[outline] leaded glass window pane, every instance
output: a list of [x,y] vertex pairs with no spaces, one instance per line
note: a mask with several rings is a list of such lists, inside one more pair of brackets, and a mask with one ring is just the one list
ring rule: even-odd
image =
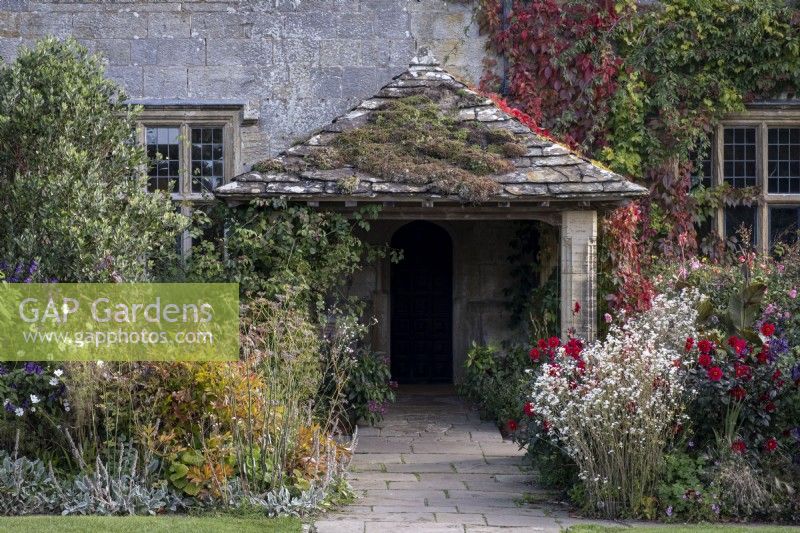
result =
[[192,128],[191,133],[192,138],[191,149],[191,162],[192,192],[211,192],[218,186],[222,184],[224,175],[224,158],[223,129],[218,127],[203,127],[199,128]]
[[735,188],[740,188],[756,186],[757,182],[756,169],[756,129],[749,127],[724,128],[724,141],[723,176],[725,181]]
[[180,129],[176,127],[147,127],[146,132],[146,145],[150,166],[148,172],[148,189],[152,191],[159,190],[171,192],[178,192],[180,175],[179,148],[179,135]]
[[795,243],[798,239],[798,229],[800,229],[800,207],[782,206],[780,207],[774,207],[770,208],[770,243],[775,244],[776,242]]
[[730,239],[735,237],[739,239],[739,233],[742,227],[747,228],[750,234],[750,244],[755,246],[757,234],[757,211],[756,207],[740,206],[730,207],[725,209],[725,224],[726,238]]
[[768,132],[768,193],[800,193],[800,128],[770,128]]

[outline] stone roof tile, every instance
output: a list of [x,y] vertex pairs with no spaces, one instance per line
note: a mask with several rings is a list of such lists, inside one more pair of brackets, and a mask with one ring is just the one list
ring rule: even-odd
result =
[[318,168],[306,161],[305,157],[329,145],[339,133],[365,124],[373,113],[392,99],[422,94],[433,89],[443,94],[451,109],[456,109],[458,120],[464,123],[478,122],[491,128],[502,128],[516,135],[518,142],[528,149],[522,157],[510,158],[516,168],[510,173],[488,176],[498,184],[496,197],[514,201],[527,200],[532,201],[569,200],[615,202],[647,194],[647,190],[604,168],[561,145],[538,135],[499,108],[489,99],[472,91],[427,57],[414,59],[408,70],[393,79],[377,93],[300,143],[286,150],[276,159],[288,168],[298,167],[298,171],[246,172],[216,190],[218,197],[244,199],[249,197],[264,196],[308,197],[338,199],[362,199],[377,198],[403,201],[423,198],[442,198],[434,184],[422,185],[391,181],[370,175],[348,166],[329,170]]

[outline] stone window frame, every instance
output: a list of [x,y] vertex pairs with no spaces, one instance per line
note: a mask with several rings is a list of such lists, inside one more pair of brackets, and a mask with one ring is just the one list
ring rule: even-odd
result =
[[[137,119],[136,140],[142,146],[146,146],[146,128],[151,127],[179,127],[182,141],[179,148],[180,176],[178,191],[170,193],[173,202],[177,204],[182,214],[190,218],[195,207],[211,204],[216,200],[212,192],[191,192],[191,127],[221,127],[223,131],[223,184],[230,182],[241,167],[240,131],[244,122],[244,106],[240,104],[207,105],[185,104],[140,104],[143,108]],[[185,256],[189,254],[192,246],[192,238],[187,231],[182,234],[179,245],[181,254]]]
[[[712,186],[718,186],[725,182],[724,175],[724,133],[726,128],[755,128],[756,132],[755,144],[756,154],[756,186],[760,190],[753,206],[756,210],[755,219],[756,227],[754,232],[756,249],[762,253],[767,253],[771,246],[770,207],[800,207],[800,193],[770,193],[768,186],[769,151],[768,146],[768,128],[800,128],[800,101],[797,102],[765,102],[748,105],[745,111],[727,116],[717,126],[712,135],[711,144],[711,166]],[[717,210],[713,226],[718,235],[727,238],[725,224],[725,207]]]

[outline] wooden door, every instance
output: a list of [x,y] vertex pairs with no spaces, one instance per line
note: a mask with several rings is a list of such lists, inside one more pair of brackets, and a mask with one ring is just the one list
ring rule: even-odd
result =
[[391,364],[393,377],[401,383],[452,383],[452,245],[449,235],[440,226],[427,222],[419,221],[407,224],[398,230],[392,239],[391,246],[403,250],[403,259],[391,268]]

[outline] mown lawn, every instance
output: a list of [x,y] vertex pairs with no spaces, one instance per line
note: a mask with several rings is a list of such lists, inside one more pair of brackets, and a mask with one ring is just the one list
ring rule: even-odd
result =
[[693,525],[660,525],[654,524],[653,526],[617,527],[612,527],[592,525],[580,525],[570,527],[566,532],[571,533],[691,533],[787,533],[800,531],[800,527],[761,525],[705,525],[701,524]]
[[296,533],[301,531],[301,521],[291,518],[270,519],[266,518],[207,517],[183,516],[145,517],[141,516],[125,517],[29,516],[31,517],[18,517],[0,518],[0,532],[71,533],[103,533],[107,532],[118,533],[202,533],[206,532],[223,533]]

